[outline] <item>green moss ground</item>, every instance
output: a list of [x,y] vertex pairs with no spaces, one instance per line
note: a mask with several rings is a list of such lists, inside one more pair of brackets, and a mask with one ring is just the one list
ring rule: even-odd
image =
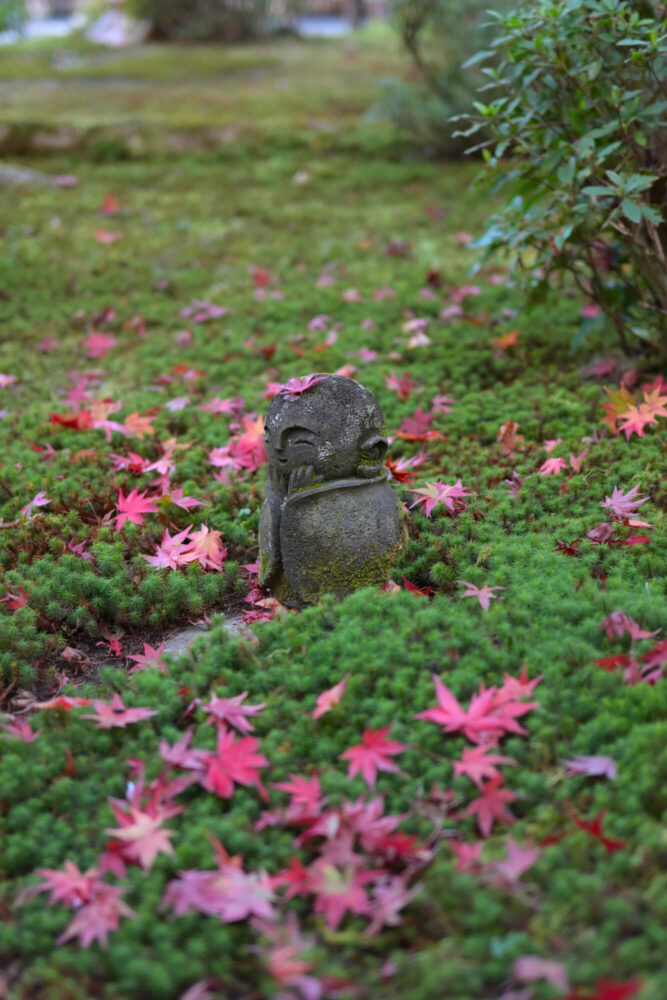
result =
[[[338,756],[368,729],[393,724],[392,737],[411,746],[400,758],[402,773],[379,776],[389,812],[411,811],[405,828],[426,838],[432,828],[418,807],[434,782],[469,801],[472,785],[451,770],[464,741],[412,716],[434,703],[430,673],[438,672],[461,700],[527,665],[529,676],[545,675],[536,693],[541,707],[525,718],[530,738],[504,740],[516,826],[496,826],[484,849],[485,862],[501,856],[505,835],[538,841],[566,832],[527,874],[528,896],[507,894],[458,871],[443,842],[400,926],[368,940],[354,916],[329,933],[304,902],[296,905],[305,927],[317,927],[316,968],[359,983],[362,997],[407,999],[496,1000],[511,981],[512,962],[531,953],[564,962],[575,985],[642,977],[641,1000],[662,1000],[667,992],[664,871],[665,685],[625,685],[620,672],[604,673],[591,661],[627,648],[627,638],[611,645],[599,623],[619,608],[649,631],[666,627],[665,450],[659,424],[642,438],[606,437],[593,443],[579,473],[540,477],[545,439],[564,439],[555,455],[579,454],[602,427],[603,384],[580,376],[581,366],[618,350],[614,342],[591,339],[574,355],[569,348],[583,305],[576,297],[526,312],[512,289],[476,275],[483,294],[467,301],[472,320],[447,324],[436,319],[451,290],[465,284],[474,255],[455,239],[460,230],[478,233],[491,206],[468,188],[475,166],[421,162],[386,130],[358,121],[373,99],[372,80],[398,60],[384,38],[359,44],[282,45],[226,52],[180,49],[114,57],[75,47],[76,60],[57,70],[49,46],[20,50],[0,70],[13,89],[5,123],[45,121],[82,127],[132,118],[137,130],[237,126],[237,133],[212,151],[130,156],[111,143],[21,161],[51,174],[76,174],[75,188],[26,187],[4,191],[0,213],[0,372],[17,377],[0,398],[0,593],[28,591],[28,604],[14,613],[0,605],[0,686],[8,712],[31,690],[46,693],[63,670],[86,693],[159,709],[159,715],[127,730],[100,732],[74,712],[33,716],[36,743],[0,739],[0,962],[11,1000],[176,1000],[191,983],[211,977],[226,997],[270,997],[276,989],[254,951],[249,928],[195,915],[168,921],[157,909],[166,882],[183,868],[211,868],[210,832],[253,868],[278,872],[293,853],[291,832],[275,828],[252,834],[261,806],[257,793],[240,788],[229,802],[195,788],[184,793],[187,810],[173,821],[175,858],[160,855],[149,874],[130,868],[127,899],[139,916],[122,922],[106,950],[54,944],[72,914],[40,897],[19,908],[13,900],[39,867],[93,866],[114,820],[106,797],[123,795],[129,757],[146,759],[150,778],[159,773],[158,742],[182,735],[184,699],[217,691],[268,703],[255,728],[275,779],[317,772],[333,803],[362,794],[363,782],[347,778]],[[393,578],[435,588],[434,599],[369,591],[255,628],[258,644],[228,640],[220,624],[164,676],[150,670],[127,677],[127,660],[110,661],[88,679],[60,657],[66,644],[91,652],[106,633],[118,634],[129,651],[167,627],[238,605],[247,588],[239,564],[254,561],[265,470],[229,487],[214,481],[206,453],[227,443],[229,419],[197,408],[214,396],[243,396],[248,410],[263,413],[265,382],[351,363],[382,402],[390,432],[439,393],[457,400],[450,413],[434,418],[447,440],[392,443],[391,455],[430,454],[414,485],[460,479],[472,498],[459,517],[409,515],[410,542]],[[193,442],[178,458],[172,482],[212,506],[152,516],[119,532],[101,523],[122,489],[145,488],[152,476],[112,472],[108,452],[158,457],[157,440]],[[156,408],[153,437],[104,440],[101,430],[74,431],[49,422],[81,372],[98,371],[95,397],[123,401],[113,420]],[[145,562],[168,523],[182,529],[194,521],[222,531],[230,555],[224,572],[152,570]],[[584,537],[606,515],[599,505],[614,488],[638,485],[651,543],[629,547],[595,546]],[[609,754],[619,767],[616,781],[565,776],[560,761],[576,754]],[[570,824],[570,810],[589,818],[604,808],[606,833],[629,843],[614,854]],[[86,359],[82,342],[107,308],[116,345],[102,360]],[[317,694],[351,673],[346,705],[315,723],[310,718]],[[505,587],[486,615],[474,600],[461,600],[457,579]],[[226,306],[227,316],[198,326],[178,314],[194,297]],[[509,458],[496,445],[497,430],[510,419],[519,423],[526,448]],[[308,333],[308,321],[324,312],[342,327],[326,353],[314,350],[326,334]],[[401,402],[383,381],[388,372],[409,372],[423,389]],[[409,348],[402,326],[411,315],[429,319],[430,346]],[[255,298],[252,268],[268,268],[285,297]],[[163,403],[189,393],[186,370],[197,369],[189,406],[171,413]],[[40,490],[53,500],[27,520],[18,512]],[[518,346],[499,352],[488,341],[518,328]],[[578,559],[554,550],[558,542],[583,538]],[[120,200],[118,213],[103,218],[98,209],[109,192]],[[527,480],[516,499],[502,482],[515,471]],[[542,982],[531,988],[534,1000],[552,1000],[559,992]],[[434,300],[422,296],[429,270],[441,278]],[[198,721],[195,744],[213,746],[213,730]],[[67,550],[69,542],[88,544],[93,566]],[[123,234],[113,245],[95,241],[99,228]],[[139,314],[147,327],[144,340],[125,324]],[[362,345],[379,352],[372,364],[352,356]],[[372,293],[387,283],[396,299],[376,301]],[[342,291],[357,287],[363,301],[342,302]],[[406,255],[386,253],[399,239],[410,243]],[[179,347],[174,337],[187,326],[193,343]],[[456,824],[466,839],[475,837],[471,819]],[[315,284],[325,268],[336,280],[325,288]],[[49,354],[37,348],[47,335],[58,342]],[[389,958],[397,967],[389,981],[380,971]],[[659,374],[643,362],[639,383]]]

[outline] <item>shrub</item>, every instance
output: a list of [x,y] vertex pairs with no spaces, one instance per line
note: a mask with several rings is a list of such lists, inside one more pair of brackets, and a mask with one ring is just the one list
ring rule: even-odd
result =
[[260,34],[269,8],[269,0],[188,0],[187,4],[179,0],[135,0],[135,10],[138,15],[151,21],[153,37],[157,39],[186,41],[220,41],[231,43],[248,40]]
[[466,134],[491,133],[472,149],[483,149],[487,165],[483,177],[508,194],[500,214],[493,217],[481,243],[490,251],[504,249],[534,297],[543,297],[554,284],[551,279],[568,273],[600,310],[585,321],[574,340],[581,340],[593,326],[614,328],[626,348],[628,333],[665,347],[667,326],[667,138],[663,127],[667,105],[667,24],[664,6],[652,0],[544,0],[497,19],[501,33],[489,50],[478,53],[476,63],[502,56],[500,66],[484,68],[495,96],[475,106],[478,112]]
[[21,31],[27,19],[27,11],[23,0],[0,0],[0,31],[11,30]]
[[[412,59],[414,70],[410,79],[388,78],[382,81],[382,96],[372,113],[373,117],[383,117],[410,133],[421,143],[432,146],[436,153],[461,156],[465,150],[465,141],[455,137],[451,117],[467,111],[482,80],[479,70],[473,67],[464,70],[463,65],[476,50],[490,41],[487,12],[488,0],[394,0],[392,7],[393,23],[403,46]],[[500,0],[500,9],[507,8],[507,0]]]

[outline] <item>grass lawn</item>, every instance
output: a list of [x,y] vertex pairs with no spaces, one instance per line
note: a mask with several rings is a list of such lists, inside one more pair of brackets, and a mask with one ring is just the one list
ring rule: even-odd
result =
[[[61,179],[3,189],[0,209],[0,726],[0,995],[15,1000],[168,1000],[342,997],[402,1000],[664,1000],[667,899],[664,870],[666,593],[664,383],[649,359],[623,358],[615,341],[591,338],[572,352],[584,302],[566,291],[550,305],[526,309],[501,263],[472,276],[468,235],[479,235],[493,204],[471,186],[475,164],[424,161],[385,126],[363,122],[378,75],[402,70],[401,58],[385,35],[354,41],[238,48],[147,48],[128,55],[100,53],[81,43],[33,44],[2,54],[0,141],[9,160]],[[275,609],[251,584],[265,479],[259,418],[272,390],[292,376],[344,368],[376,393],[385,412],[392,460],[420,457],[394,484],[405,503],[409,540],[388,592],[368,590],[294,614]],[[202,639],[179,661],[159,653],[167,630],[202,622]],[[343,755],[365,736],[381,748],[365,780]],[[192,558],[172,569],[150,563],[180,532]],[[68,148],[20,146],[15,136],[61,128]],[[119,514],[134,489],[154,500],[134,524]],[[656,415],[639,435],[620,414],[643,402]],[[346,679],[340,703],[313,720],[318,696]],[[241,638],[229,637],[221,615],[244,611],[250,624]],[[437,704],[432,674],[445,686],[440,724],[417,716]],[[441,483],[432,511],[413,491]]]

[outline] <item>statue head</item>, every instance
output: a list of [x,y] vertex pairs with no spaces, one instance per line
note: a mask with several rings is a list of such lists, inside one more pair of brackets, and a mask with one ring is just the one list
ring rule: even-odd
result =
[[388,443],[383,435],[384,419],[378,401],[369,390],[352,379],[339,375],[327,375],[301,394],[280,393],[271,401],[265,422],[265,446],[270,464],[281,477],[288,477],[298,467],[311,466],[318,479],[329,480],[354,477],[372,478],[381,472]]

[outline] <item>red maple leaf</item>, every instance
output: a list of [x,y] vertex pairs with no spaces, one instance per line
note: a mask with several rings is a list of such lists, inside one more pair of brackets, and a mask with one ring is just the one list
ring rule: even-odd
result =
[[207,704],[202,706],[204,712],[209,714],[208,723],[225,723],[235,728],[242,733],[248,733],[253,731],[254,727],[249,721],[249,717],[253,717],[260,713],[265,706],[265,702],[254,705],[243,705],[242,702],[248,697],[248,691],[230,698],[220,698],[213,694],[211,701]]
[[390,374],[383,377],[388,388],[396,392],[399,400],[406,400],[418,386],[417,382],[411,377],[409,373],[403,373],[399,378],[393,371]]
[[34,707],[38,709],[42,709],[46,710],[54,708],[61,708],[68,712],[74,707],[87,706],[93,704],[93,700],[88,698],[83,698],[64,695],[60,695],[49,700],[35,703]]
[[503,779],[501,775],[482,787],[482,795],[469,804],[464,814],[467,816],[476,815],[478,824],[482,837],[489,837],[495,820],[508,823],[514,823],[516,818],[507,810],[506,805],[516,800],[516,795],[508,789],[502,787]]
[[259,777],[258,769],[269,765],[269,761],[262,755],[256,752],[259,746],[258,740],[253,737],[246,737],[236,740],[231,732],[220,729],[218,733],[217,753],[207,753],[204,759],[205,773],[202,779],[202,786],[224,798],[230,798],[234,790],[234,782],[246,786],[255,786],[264,800],[268,797]]
[[119,512],[116,518],[116,529],[120,530],[127,520],[137,525],[141,525],[144,519],[144,515],[148,513],[156,513],[158,509],[156,502],[157,498],[146,497],[147,489],[141,493],[135,488],[125,497],[120,489],[116,508]]
[[561,999],[564,1000],[629,1000],[637,995],[642,985],[641,979],[633,978],[623,983],[618,983],[605,979],[600,979],[597,983],[592,992],[587,991],[584,993],[577,987]]
[[376,782],[377,770],[388,772],[399,772],[398,766],[388,758],[404,751],[406,746],[398,742],[386,739],[386,735],[391,730],[391,725],[375,731],[367,729],[363,732],[361,744],[356,745],[342,753],[339,757],[350,761],[348,769],[348,776],[353,777],[361,772],[363,778],[370,787],[374,787]]
[[608,853],[612,853],[626,846],[630,842],[626,840],[613,840],[605,835],[602,828],[603,821],[606,811],[601,809],[593,820],[589,821],[578,816],[572,811],[572,820],[577,826],[602,843]]
[[118,727],[124,728],[129,724],[134,723],[158,714],[158,711],[145,708],[126,708],[119,695],[115,694],[111,702],[93,701],[93,708],[97,714],[89,715],[84,715],[80,718],[96,720],[98,729],[108,729]]
[[480,692],[472,698],[468,710],[464,709],[449,689],[433,673],[432,677],[435,687],[438,706],[417,714],[414,718],[432,721],[442,725],[447,733],[461,731],[471,742],[481,743],[483,733],[510,731],[522,733],[524,731],[514,719],[512,713],[530,710],[528,705],[519,706],[507,700],[500,706],[497,697],[498,693],[495,688]]
[[77,430],[84,430],[93,427],[93,419],[91,414],[87,409],[82,409],[76,413],[72,412],[65,414],[52,413],[50,419],[51,424],[59,425]]

